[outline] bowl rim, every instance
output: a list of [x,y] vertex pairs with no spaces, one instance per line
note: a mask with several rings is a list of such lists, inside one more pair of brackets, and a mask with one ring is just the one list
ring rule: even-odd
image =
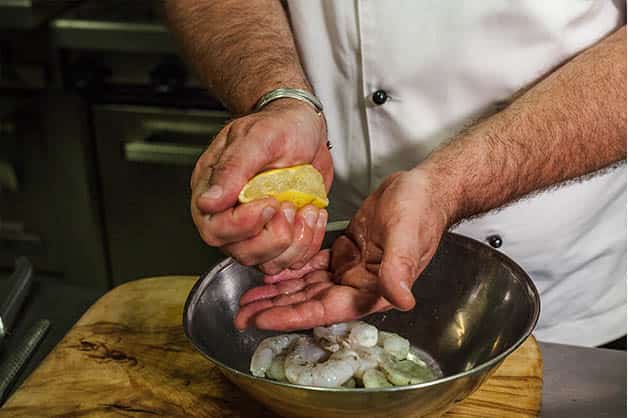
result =
[[439,385],[480,373],[497,365],[518,348],[531,336],[540,316],[540,297],[537,289],[527,272],[516,262],[502,253],[477,240],[464,235],[447,231],[440,240],[451,239],[463,245],[480,245],[487,251],[496,257],[515,273],[518,278],[524,282],[533,302],[532,320],[528,325],[523,335],[508,348],[498,355],[468,370],[436,379],[416,384],[409,385],[378,388],[353,388],[309,386],[277,381],[242,372],[229,366],[205,353],[192,337],[189,332],[189,326],[192,320],[191,310],[203,293],[204,289],[209,285],[219,272],[237,263],[233,258],[228,257],[217,263],[206,273],[200,276],[190,291],[184,305],[183,314],[183,327],[185,336],[195,348],[200,353],[211,362],[237,376],[267,384],[291,388],[326,392],[359,393],[384,392],[395,392],[426,388]]

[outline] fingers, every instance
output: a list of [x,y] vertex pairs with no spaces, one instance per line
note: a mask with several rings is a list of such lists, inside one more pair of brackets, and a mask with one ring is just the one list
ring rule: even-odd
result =
[[308,261],[307,265],[314,270],[329,270],[330,250],[326,250],[321,250],[313,257]]
[[377,273],[373,273],[364,268],[365,267],[359,264],[347,270],[340,276],[334,275],[333,279],[336,283],[356,288],[365,291],[375,293],[379,290],[379,281]]
[[[269,299],[260,300],[249,304],[242,307],[236,316],[234,323],[238,329],[244,329],[251,325],[257,326],[257,316],[265,313],[270,312],[272,316],[278,313],[283,318],[278,321],[284,320],[287,317],[281,313],[285,311],[279,308],[286,308],[288,312],[293,312],[291,308],[294,306],[299,306],[310,301],[310,299],[316,297],[318,293],[323,292],[334,284],[331,283],[317,283],[309,287],[305,290],[291,295],[281,296],[281,300]],[[274,328],[261,328],[264,329],[276,329]]]
[[332,247],[331,270],[335,277],[342,277],[346,271],[351,269],[360,263],[361,257],[360,249],[358,247],[347,235],[342,235],[336,239]]
[[312,298],[318,294],[322,291],[334,285],[331,281],[327,281],[319,283],[313,284],[309,286],[303,291],[292,294],[282,295],[275,298],[273,300],[275,306],[284,306],[291,305],[299,303],[304,302]]
[[267,199],[262,199],[234,207],[213,215],[197,215],[194,220],[202,238],[207,244],[217,247],[236,242],[246,240],[259,234],[270,220],[274,218],[279,211],[280,203],[274,199],[269,198]]
[[228,125],[213,139],[208,148],[198,160],[192,175],[190,184],[192,189],[191,210],[193,220],[201,236],[206,243],[216,247],[251,238],[259,233],[267,222],[272,218],[278,209],[279,203],[273,199],[265,199],[234,207],[229,208],[225,211],[208,216],[203,204],[209,187],[209,180],[212,175],[214,166],[219,160],[226,149],[227,141],[232,125]]
[[266,307],[249,320],[258,328],[281,331],[287,331],[312,328],[317,326],[354,320],[383,309],[388,302],[376,294],[364,292],[351,287],[334,285],[323,289],[303,302],[290,305]]
[[194,221],[198,223],[201,217],[205,214],[198,204],[198,200],[201,195],[206,192],[209,186],[209,182],[212,172],[212,167],[219,159],[226,146],[227,136],[230,125],[220,131],[212,141],[207,149],[199,158],[196,164],[191,177],[190,184],[192,193],[191,202],[191,210]]
[[286,281],[275,285],[266,285],[257,287],[249,290],[242,296],[240,302],[242,306],[234,321],[235,326],[239,329],[245,329],[249,324],[251,319],[259,312],[269,308],[302,301],[307,298],[312,297],[318,292],[327,287],[331,286],[329,273],[324,271],[317,271],[304,278]]
[[308,261],[304,266],[299,269],[286,269],[275,275],[268,275],[264,277],[264,282],[270,284],[288,280],[301,278],[311,272],[319,270],[327,270],[329,267],[330,250],[322,250]]
[[274,307],[273,303],[271,299],[264,299],[259,301],[253,302],[240,308],[234,319],[234,325],[236,329],[243,330],[247,328],[250,324],[251,319],[259,312]]
[[423,244],[420,239],[419,227],[415,225],[406,225],[401,221],[388,228],[385,235],[384,253],[379,271],[379,282],[380,292],[392,305],[401,310],[407,311],[414,307],[415,301],[411,291],[411,287],[420,272],[419,264]]
[[293,240],[291,222],[294,222],[294,216],[283,210],[278,210],[273,217],[261,230],[258,234],[249,239],[234,242],[223,247],[223,250],[244,265],[251,266],[263,264],[277,257],[285,251],[291,244]]
[[330,280],[329,272],[321,270],[311,273],[305,277],[288,280],[274,284],[269,284],[256,287],[253,288],[244,293],[240,300],[240,305],[242,306],[258,300],[272,298],[281,295],[286,295],[295,293],[302,290],[306,287],[312,284]]
[[[319,215],[319,210],[315,207],[311,205],[307,205],[298,211],[294,222],[293,241],[289,247],[278,257],[260,266],[260,269],[267,274],[272,275],[280,272],[291,265],[297,260],[301,260],[309,250],[316,230],[316,226]],[[291,204],[285,203],[292,208],[293,214],[295,209]]]
[[191,177],[190,186],[192,191],[195,191],[198,186],[204,186],[200,193],[206,191],[209,185],[209,180],[211,176],[213,165],[218,161],[224,150],[227,142],[227,138],[231,125],[227,125],[213,138],[208,147],[199,158],[196,164]]
[[[319,212],[317,221],[309,247],[303,256],[295,262],[290,265],[290,269],[299,269],[306,265],[309,261],[319,253],[325,236],[328,214],[326,210],[322,209]],[[327,259],[324,267],[319,267],[322,268],[327,269],[328,263],[328,259]]]

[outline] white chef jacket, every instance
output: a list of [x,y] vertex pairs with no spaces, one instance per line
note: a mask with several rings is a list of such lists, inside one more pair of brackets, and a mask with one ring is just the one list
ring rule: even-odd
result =
[[[450,138],[468,122],[623,25],[625,21],[625,1],[600,0],[507,0],[459,1],[427,0],[388,1],[376,0],[292,0],[287,3],[295,39],[306,73],[325,109],[334,162],[335,176],[330,208],[332,217],[349,219],[366,196],[390,173],[417,165],[435,147]],[[574,182],[523,200],[455,227],[455,231],[482,241],[495,234],[503,240],[499,250],[513,259],[531,275],[542,297],[541,317],[535,333],[540,340],[580,345],[598,345],[626,335],[626,171],[625,165],[585,181]],[[379,106],[373,102],[372,93],[384,89],[389,99]]]

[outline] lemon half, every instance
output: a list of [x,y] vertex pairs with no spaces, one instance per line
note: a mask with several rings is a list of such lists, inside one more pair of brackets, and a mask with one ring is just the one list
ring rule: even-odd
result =
[[239,202],[246,203],[259,199],[268,197],[272,197],[281,202],[287,201],[293,203],[298,209],[310,204],[320,208],[324,208],[328,206],[328,201],[325,186],[322,175],[311,164],[305,164],[286,168],[272,169],[261,173],[252,178],[243,188],[239,195]]

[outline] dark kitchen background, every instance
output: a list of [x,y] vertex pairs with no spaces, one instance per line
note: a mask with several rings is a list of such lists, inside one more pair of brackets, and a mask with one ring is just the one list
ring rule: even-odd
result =
[[198,275],[214,263],[221,254],[204,245],[196,233],[189,214],[189,177],[196,159],[229,116],[219,104],[206,93],[181,59],[174,41],[163,23],[161,1],[130,0],[0,0],[0,303],[15,279],[14,268],[17,258],[24,255],[34,266],[34,281],[14,327],[0,347],[0,358],[24,344],[22,336],[39,318],[51,320],[51,329],[20,376],[24,377],[96,299],[114,286],[142,277],[173,274]]

